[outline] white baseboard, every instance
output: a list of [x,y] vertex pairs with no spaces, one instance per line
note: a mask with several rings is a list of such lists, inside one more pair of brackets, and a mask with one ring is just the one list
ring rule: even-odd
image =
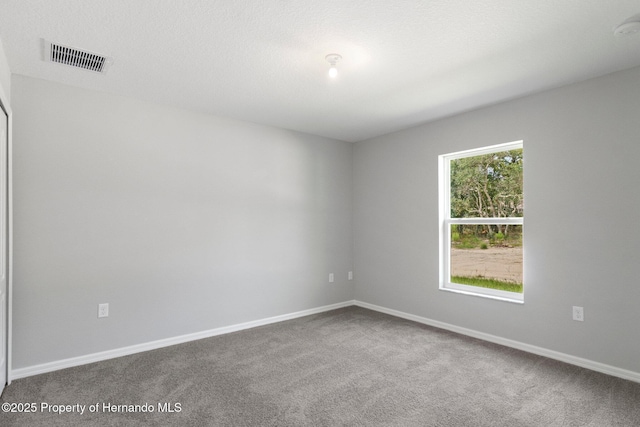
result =
[[468,336],[535,354],[613,376],[640,383],[640,373],[597,362],[582,358],[532,345],[465,328],[407,313],[356,300],[354,305],[398,317]]
[[72,367],[101,361],[165,347],[238,331],[284,321],[354,305],[356,301],[347,301],[320,307],[248,322],[165,339],[125,347],[56,361],[12,370],[10,375],[12,380]]
[[165,339],[91,354],[32,366],[12,370],[10,378],[12,380],[72,367],[151,350],[261,326],[346,307],[353,305],[454,332],[557,360],[613,376],[640,383],[640,373],[543,348],[442,322],[357,300],[353,300],[268,318]]

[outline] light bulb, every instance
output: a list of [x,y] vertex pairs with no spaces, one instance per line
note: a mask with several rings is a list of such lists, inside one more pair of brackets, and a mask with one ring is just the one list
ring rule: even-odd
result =
[[337,76],[338,72],[336,67],[336,63],[341,59],[342,59],[341,55],[337,54],[329,54],[324,58],[328,61],[330,65],[329,73],[328,74],[330,78],[334,78]]

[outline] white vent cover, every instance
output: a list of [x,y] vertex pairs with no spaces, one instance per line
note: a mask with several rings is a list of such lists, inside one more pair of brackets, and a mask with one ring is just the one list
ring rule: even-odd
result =
[[79,49],[58,44],[43,39],[44,47],[44,60],[50,62],[54,62],[88,70],[100,73],[105,73],[112,62],[112,59],[102,55]]

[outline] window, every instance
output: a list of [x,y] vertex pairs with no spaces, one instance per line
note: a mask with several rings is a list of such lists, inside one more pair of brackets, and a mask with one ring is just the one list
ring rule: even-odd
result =
[[517,302],[523,302],[523,229],[524,215],[523,192],[523,141],[503,144],[439,156],[440,256],[440,289]]

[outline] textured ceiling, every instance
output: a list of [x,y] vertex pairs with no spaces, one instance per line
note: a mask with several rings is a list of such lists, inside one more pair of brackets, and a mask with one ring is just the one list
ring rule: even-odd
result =
[[[640,0],[207,0],[0,0],[0,37],[13,73],[129,96],[178,107],[350,141],[358,141],[514,97],[640,65],[640,36],[614,37],[612,28],[640,12]],[[42,61],[41,38],[110,56],[115,59],[106,76]],[[328,79],[325,55],[333,52],[343,55],[336,80]]]

